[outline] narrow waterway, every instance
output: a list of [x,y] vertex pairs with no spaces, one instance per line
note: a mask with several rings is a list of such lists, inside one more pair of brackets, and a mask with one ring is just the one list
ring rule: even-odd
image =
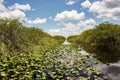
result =
[[67,39],[62,43],[65,45],[72,44],[68,42]]
[[[85,51],[80,48],[78,48],[78,52],[76,52],[73,50],[72,54],[74,54],[70,56],[68,55],[66,55],[66,52],[65,55],[67,56],[66,59],[70,58],[71,59],[73,60],[74,59],[69,57],[73,57],[73,55],[75,55],[75,53],[79,53],[83,56],[89,55],[89,63],[91,64],[97,69],[102,73],[106,75],[107,77],[108,75],[108,80],[120,80],[120,62],[114,63],[109,65],[109,66],[105,64],[99,63],[98,64],[94,64],[92,63],[94,63],[94,58],[91,56]],[[62,44],[66,45],[70,45],[72,43],[67,42],[67,40]],[[73,63],[73,61],[70,62]]]

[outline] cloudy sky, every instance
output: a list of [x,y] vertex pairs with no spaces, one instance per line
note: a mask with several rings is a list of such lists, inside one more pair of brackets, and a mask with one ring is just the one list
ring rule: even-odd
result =
[[94,25],[98,24],[105,21],[109,21],[113,23],[120,23],[120,0],[0,0],[0,19],[6,18],[10,19],[14,19],[18,18],[25,23],[23,24],[30,27],[33,26],[40,28],[49,33],[52,35],[61,35],[66,36],[79,34],[84,31],[86,30],[94,27]]

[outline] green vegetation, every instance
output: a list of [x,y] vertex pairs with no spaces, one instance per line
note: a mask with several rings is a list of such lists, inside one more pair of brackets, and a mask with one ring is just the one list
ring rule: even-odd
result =
[[59,42],[61,45],[65,40],[66,38],[62,36],[53,36],[53,38]]
[[[31,47],[40,46],[42,47],[47,46],[53,46],[58,44],[59,42],[53,38],[48,34],[44,32],[40,29],[34,27],[30,28],[24,26],[20,23],[19,22],[18,20],[0,20],[0,45],[2,46],[4,46],[0,48],[1,52],[0,54],[2,55],[4,52],[4,50],[6,51],[5,53],[9,52],[8,53],[10,54],[11,52],[11,54],[16,51],[17,52],[26,52],[24,53],[28,52]],[[4,49],[2,48],[6,48]]]
[[78,39],[76,39],[80,36],[78,35],[72,35],[74,36],[70,36],[67,38],[68,42],[76,44],[77,42],[78,44]]
[[[86,51],[92,54],[94,54],[97,59],[104,63],[111,63],[116,62],[120,60],[120,25],[116,24],[108,23],[110,22],[106,22],[95,26],[95,28],[84,31],[84,32],[75,38],[73,37],[74,38],[70,37],[67,39],[70,41],[73,39],[74,40],[71,42],[78,44]],[[72,38],[72,39],[68,39],[70,38]]]
[[55,36],[53,37],[48,34],[44,32],[40,29],[34,27],[30,28],[24,26],[17,20],[0,20],[0,80],[58,80],[65,80],[82,79],[86,80],[93,79],[98,79],[103,80],[107,77],[93,67],[93,64],[99,63],[98,62],[95,58],[95,61],[94,62],[90,62],[90,55],[83,56],[79,51],[79,46],[71,44],[72,45],[61,45],[61,44],[65,39],[64,37],[60,36]]
[[[89,63],[90,57],[88,56],[83,56],[79,53],[78,52],[77,48],[72,45],[64,45],[60,46],[56,46],[55,48],[49,49],[46,47],[47,48],[43,48],[40,51],[38,47],[37,50],[34,50],[34,54],[30,52],[26,54],[24,53],[19,54],[15,54],[11,56],[9,55],[5,57],[1,57],[0,62],[0,79],[3,80],[13,79],[16,80],[32,80],[30,79],[37,80],[57,80],[55,79],[61,80],[61,79],[65,80],[82,79],[88,80],[89,79],[92,77],[95,79],[99,79],[103,80],[107,77],[105,76],[101,76],[102,74],[97,70],[93,66],[94,63],[98,63],[97,62],[97,60],[93,63]],[[91,76],[87,73],[92,73]]]

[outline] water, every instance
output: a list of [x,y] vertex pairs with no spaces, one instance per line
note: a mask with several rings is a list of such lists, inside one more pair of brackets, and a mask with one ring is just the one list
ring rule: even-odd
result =
[[[78,51],[82,56],[86,56],[89,55],[90,56],[90,60],[89,60],[91,65],[93,62],[94,64],[94,58],[87,53],[87,52],[80,48],[79,47]],[[73,50],[72,49],[72,54],[68,54],[67,55],[66,50],[64,50],[64,55],[66,60],[70,60],[71,59],[75,56],[78,55],[74,53],[76,53],[77,53],[77,52],[76,52]],[[63,44],[65,45],[72,44],[68,42],[67,39],[66,39]]]
[[86,51],[82,50],[78,52],[81,53],[83,55],[88,55]]
[[63,44],[67,45],[70,44],[67,40],[67,38]]

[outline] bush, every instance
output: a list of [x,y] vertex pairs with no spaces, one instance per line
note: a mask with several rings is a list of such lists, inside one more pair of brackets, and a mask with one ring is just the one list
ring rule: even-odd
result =
[[60,43],[60,44],[64,42],[66,38],[62,36],[60,36],[56,35],[58,36],[54,36],[52,37]]
[[75,41],[76,41],[76,43],[82,46],[84,50],[85,50],[90,53],[94,54],[97,58],[98,59],[102,62],[105,63],[112,63],[120,60],[120,25],[116,24],[108,23],[110,22],[106,22],[95,26],[95,28],[84,31],[83,33],[79,35]]
[[53,38],[47,33],[38,28],[33,27],[29,28],[22,25],[19,21],[20,20],[16,20],[16,19],[14,20],[0,20],[0,44],[3,43],[6,45],[6,49],[7,49],[9,53],[13,53],[14,51],[21,52],[28,52],[28,51],[30,47],[34,47],[38,45],[41,46],[53,46],[59,44],[59,41]]

